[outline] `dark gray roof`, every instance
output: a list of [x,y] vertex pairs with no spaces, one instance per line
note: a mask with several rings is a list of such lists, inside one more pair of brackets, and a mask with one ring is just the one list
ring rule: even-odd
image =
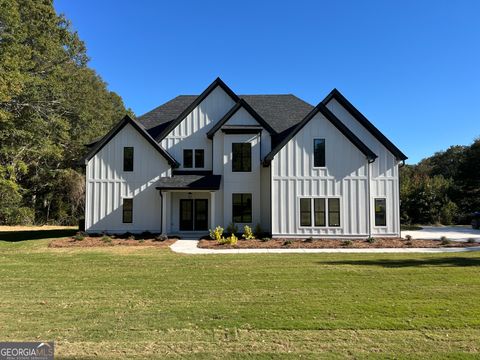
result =
[[175,175],[172,177],[163,177],[158,181],[156,185],[156,189],[171,190],[177,189],[194,190],[218,190],[220,186],[221,175]]
[[[280,134],[290,129],[301,121],[314,107],[292,94],[281,94],[279,95],[239,95],[239,97],[244,99],[278,134]],[[178,117],[197,97],[197,95],[181,95],[138,117],[137,120],[146,127],[154,138],[172,121]]]

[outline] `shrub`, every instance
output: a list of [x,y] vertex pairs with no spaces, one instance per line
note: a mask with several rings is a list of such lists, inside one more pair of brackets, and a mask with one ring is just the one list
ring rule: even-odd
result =
[[135,240],[135,236],[132,234],[131,236],[130,234],[127,238],[127,240]]
[[246,225],[244,227],[244,232],[242,236],[242,237],[246,240],[254,239],[255,237],[250,226]]
[[413,239],[411,235],[406,235],[405,238],[407,241],[411,241]]
[[232,246],[237,244],[238,240],[238,238],[232,232],[231,236],[226,238],[222,237],[218,240],[217,240],[219,244],[225,244],[232,245]]
[[145,240],[144,239],[140,239],[139,241],[140,243],[144,243]]
[[366,241],[371,244],[375,243],[377,241],[373,236],[372,238],[371,236],[367,238]]
[[168,236],[164,234],[160,234],[155,236],[154,241],[163,241],[161,242],[168,240]]
[[222,240],[223,236],[224,229],[222,227],[218,226],[213,230],[211,229],[209,230],[210,238],[219,242]]
[[310,243],[314,242],[313,241],[313,237],[311,236],[307,238],[306,237],[305,242]]
[[474,238],[470,238],[467,240],[468,241],[466,242],[471,244],[472,243],[476,243],[476,240]]
[[440,238],[441,244],[442,245],[446,245],[451,244],[451,239],[450,241],[447,237],[443,236]]
[[73,235],[73,239],[76,241],[80,241],[84,240],[85,237],[83,233],[82,232],[78,232],[74,237]]
[[255,227],[254,233],[257,238],[260,238],[263,232],[260,224],[258,222]]
[[267,237],[263,237],[261,240],[262,242],[266,242],[271,240],[271,239]]
[[293,240],[288,239],[284,241],[283,246],[288,246],[292,244],[293,244]]
[[352,240],[347,240],[349,239],[345,240],[342,242],[343,247],[344,246],[351,246],[353,244]]
[[226,229],[226,232],[229,233],[236,233],[234,234],[238,233],[238,228],[236,224],[232,223],[230,223]]
[[103,235],[105,236],[102,236],[101,241],[105,243],[110,244],[112,243],[112,239],[107,235]]
[[153,238],[153,234],[151,232],[147,231],[146,231],[142,233],[141,236],[144,239],[149,239]]

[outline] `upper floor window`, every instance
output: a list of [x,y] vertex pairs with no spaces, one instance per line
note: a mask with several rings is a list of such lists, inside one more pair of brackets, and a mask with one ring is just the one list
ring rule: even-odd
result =
[[232,143],[232,172],[251,172],[251,143],[247,142],[248,143]]
[[196,149],[195,152],[195,168],[204,168],[204,150],[202,149]]
[[134,148],[132,147],[124,147],[124,151],[123,166],[123,171],[127,171],[129,172],[133,171],[134,153]]
[[375,199],[375,226],[386,226],[386,199],[384,198],[379,198]]
[[193,166],[193,150],[191,149],[184,149],[183,152],[183,167],[186,168],[192,168]]
[[133,199],[131,198],[124,198],[123,201],[123,214],[122,219],[123,223],[132,223],[133,221]]
[[325,139],[314,139],[314,167],[325,167]]

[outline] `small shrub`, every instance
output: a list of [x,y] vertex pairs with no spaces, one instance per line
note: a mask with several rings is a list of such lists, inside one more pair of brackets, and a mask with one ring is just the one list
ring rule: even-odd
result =
[[413,239],[411,235],[406,235],[405,238],[407,241],[411,241]]
[[144,243],[145,240],[144,239],[140,239],[139,241],[140,243]]
[[210,238],[219,242],[222,240],[223,236],[224,229],[222,227],[218,226],[213,230],[211,229],[209,230]]
[[292,244],[293,244],[293,240],[288,239],[284,241],[283,246],[288,246]]
[[270,241],[271,239],[267,237],[263,237],[262,239],[261,237],[261,241],[264,242]]
[[452,243],[451,240],[450,241],[447,237],[443,236],[440,238],[441,244],[442,245],[448,245]]
[[313,238],[312,236],[311,236],[307,238],[306,237],[305,242],[310,243],[312,243],[314,239]]
[[255,237],[250,226],[246,225],[244,227],[244,234],[243,232],[242,237],[246,240],[254,239]]
[[127,238],[127,240],[135,240],[135,236],[132,234],[131,236],[130,234]]
[[236,224],[232,223],[230,223],[226,229],[226,232],[229,233],[234,234],[238,233],[238,228]]
[[352,240],[347,240],[349,239],[345,240],[342,242],[343,247],[344,246],[351,246],[353,244]]
[[141,236],[144,239],[149,239],[153,238],[153,234],[151,232],[147,231],[146,231],[142,233]]
[[107,235],[103,235],[105,236],[102,236],[101,241],[107,244],[111,244],[112,243],[112,239]]
[[373,236],[372,238],[371,236],[367,238],[366,241],[371,244],[375,243],[377,241]]
[[260,238],[263,232],[263,231],[260,224],[258,223],[257,223],[254,230],[254,233],[257,238]]
[[163,241],[161,242],[168,240],[168,236],[164,234],[160,234],[155,236],[154,241]]
[[473,238],[469,238],[467,241],[467,243],[472,244],[472,243],[476,243],[476,240]]
[[85,235],[84,237],[83,233],[80,232],[78,233],[77,234],[73,236],[73,239],[76,241],[81,241],[85,239]]

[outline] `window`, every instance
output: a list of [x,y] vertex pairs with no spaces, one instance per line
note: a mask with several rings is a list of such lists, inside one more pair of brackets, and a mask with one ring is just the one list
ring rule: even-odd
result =
[[195,168],[204,168],[204,150],[202,149],[196,149],[195,152]]
[[309,198],[301,198],[300,201],[300,225],[303,226],[311,226],[311,199]]
[[315,226],[326,226],[326,208],[325,199],[323,198],[315,198],[314,201],[314,222]]
[[133,199],[129,198],[125,198],[124,200],[123,198],[123,223],[132,223],[133,221]]
[[382,198],[383,199],[375,199],[375,226],[386,226],[386,199]]
[[251,143],[232,143],[232,172],[251,172]]
[[325,139],[314,139],[314,167],[325,167]]
[[183,152],[183,167],[186,168],[192,168],[193,166],[193,150],[191,149],[184,149]]
[[123,167],[123,171],[129,171],[129,172],[133,171],[134,150],[134,148],[132,147],[124,147],[124,156]]
[[329,198],[328,201],[328,223],[330,227],[339,227],[340,225],[340,199],[338,198]]
[[252,223],[252,195],[248,193],[242,194],[232,194],[232,219],[233,223]]

